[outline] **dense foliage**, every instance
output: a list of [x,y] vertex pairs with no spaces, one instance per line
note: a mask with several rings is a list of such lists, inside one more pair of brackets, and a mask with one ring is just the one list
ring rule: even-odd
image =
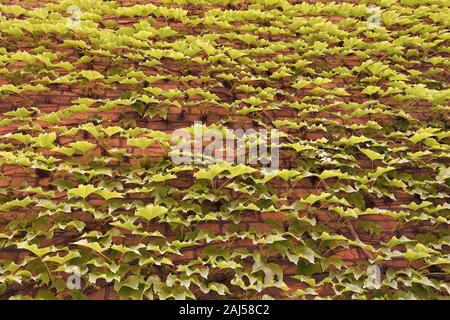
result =
[[[449,2],[444,0],[392,0],[340,2],[306,2],[279,0],[208,0],[104,1],[100,0],[0,1],[0,298],[84,298],[106,288],[122,299],[242,298],[425,299],[446,298],[450,295],[449,120]],[[276,128],[282,132],[281,170],[269,172],[245,165],[175,165],[170,158],[172,129],[192,126],[197,120],[221,130],[236,128]],[[65,280],[79,271],[83,287],[69,290]],[[378,5],[379,16],[371,9],[368,4]]]

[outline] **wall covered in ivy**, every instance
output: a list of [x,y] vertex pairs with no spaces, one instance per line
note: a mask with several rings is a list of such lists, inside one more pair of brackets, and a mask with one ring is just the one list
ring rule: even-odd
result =
[[[0,0],[0,299],[323,299],[438,299],[450,296],[450,216],[449,45],[450,9],[446,0],[312,1],[264,0],[212,0],[108,1],[98,0],[22,1]],[[253,164],[195,162],[180,165],[173,161],[173,130],[185,128],[187,132],[212,128],[225,133],[233,129],[276,130],[279,134],[279,167],[272,171]]]

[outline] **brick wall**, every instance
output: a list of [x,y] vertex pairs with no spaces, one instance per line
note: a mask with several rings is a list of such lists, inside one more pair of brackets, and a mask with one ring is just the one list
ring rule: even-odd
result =
[[[195,104],[195,97],[190,97],[191,107],[167,107],[167,116],[141,117],[133,107],[124,106],[106,111],[95,109],[63,119],[57,124],[69,128],[101,118],[101,126],[133,126],[171,133],[174,129],[189,127],[197,121],[212,125],[228,117],[232,119],[227,126],[231,128],[261,128],[252,114],[244,116],[236,109],[212,106],[197,97],[201,103]],[[89,85],[81,83],[65,84],[49,84],[46,92],[25,92],[0,96],[0,120],[8,118],[3,114],[21,107],[39,109],[42,115],[69,108],[77,98],[104,99],[116,100],[126,93],[143,89],[146,84],[131,85],[112,83],[105,86],[102,80]],[[396,218],[382,214],[362,216],[354,221],[371,221],[382,228],[378,234],[371,234],[366,230],[342,223],[325,205],[312,211],[300,210],[298,215],[314,218],[330,232],[369,244],[387,242],[394,236],[404,235],[413,239],[418,234],[427,233],[430,227],[427,222],[415,221],[399,224]],[[39,187],[55,193],[51,200],[67,199],[67,192],[56,189],[54,182],[59,179],[76,182],[73,175],[65,169],[51,171],[0,162],[0,187],[8,191],[2,201],[27,195],[21,190],[24,186]],[[124,173],[132,166],[140,166],[143,159],[156,162],[167,156],[167,149],[156,142],[143,150],[127,145],[127,138],[115,135],[103,138],[102,143],[85,155],[71,157],[71,163],[91,164],[97,156],[105,156],[111,148],[122,148],[131,155],[124,160],[107,163],[109,168]],[[222,235],[233,228],[270,233],[273,228],[288,229],[290,217],[278,211],[258,213],[243,211],[240,215],[240,223],[229,221],[199,222],[194,228],[210,230],[214,235]],[[292,89],[293,76],[281,78],[269,85],[286,93],[275,97],[273,103],[280,102],[279,109],[258,113],[258,119],[267,123],[276,120],[309,119],[299,115],[299,111],[289,106],[286,101],[298,101],[312,94],[313,87]],[[269,189],[275,194],[285,197],[288,205],[311,194],[319,194],[339,180],[331,178],[325,184],[312,175],[297,182],[275,178],[268,183]],[[148,76],[164,73],[175,78],[188,74],[200,74],[204,67],[194,62],[182,65],[169,58],[161,58],[162,67],[157,70],[126,59],[119,65],[124,68],[133,66]],[[321,110],[310,116],[349,125],[374,121],[383,127],[391,125],[396,119],[395,115],[384,113],[371,114],[344,119],[336,114],[343,110],[337,105]],[[185,90],[192,86],[203,86],[227,103],[250,96],[245,93],[237,93],[230,86],[212,87],[193,81],[186,83],[174,80],[160,80],[150,85],[165,90],[176,89]],[[366,207],[391,210],[397,212],[404,209],[403,205],[419,200],[417,195],[395,190],[396,200],[370,195],[365,199]],[[13,221],[32,221],[38,217],[41,208],[27,207],[0,212],[0,233]],[[43,35],[40,40],[48,40],[47,49],[61,54],[63,60],[73,63],[81,57],[80,50],[62,45],[63,36]],[[305,288],[305,284],[293,278],[298,272],[296,265],[275,254],[267,260],[283,267],[285,280],[290,292]],[[334,125],[327,131],[315,128],[285,129],[292,139],[317,140],[325,137],[330,140],[339,137],[333,131]],[[431,105],[427,100],[419,100],[412,105],[406,104],[401,108],[416,121],[432,121],[443,115],[427,112]],[[371,253],[356,247],[336,249],[335,255],[344,261],[344,266],[355,266],[372,258]],[[326,63],[327,68],[342,66],[350,69],[361,64],[363,60],[354,55],[341,56],[329,54],[316,60]],[[32,51],[36,43],[31,35],[25,34],[19,38],[4,38],[1,44],[9,51]],[[118,299],[113,285],[100,280],[95,287],[90,287],[85,294],[92,299]],[[323,97],[321,103],[328,106],[338,102],[351,103],[364,103],[371,98],[355,89],[348,97]],[[95,219],[92,214],[81,210],[72,213],[75,220],[84,222],[89,230],[104,230],[108,228],[101,219]],[[182,256],[170,255],[173,262],[177,265],[203,255],[205,244],[181,249]],[[0,258],[20,264],[31,252],[18,248],[8,247],[0,249]],[[77,65],[77,69],[95,70],[105,74],[113,65],[111,61],[96,55],[90,63]],[[9,133],[26,132],[21,127],[25,123],[13,122],[0,127],[1,142],[23,147],[17,140],[4,138]],[[75,136],[59,136],[55,142],[59,146],[68,146],[73,142],[81,140],[97,144],[97,139],[81,129]],[[167,185],[184,191],[195,183],[192,172],[177,173],[177,179],[168,181]],[[300,158],[288,148],[282,148],[280,165],[282,169],[295,169]],[[421,260],[409,262],[403,258],[380,262],[381,268],[423,267]],[[123,228],[124,237],[111,238],[114,244],[136,245],[147,241]],[[58,245],[70,242],[78,233],[70,230],[66,234],[59,232],[49,239],[43,239],[41,243]],[[179,233],[166,223],[149,225],[149,230],[160,231],[169,242]],[[373,170],[384,164],[377,160],[373,162],[360,153],[354,157],[361,170]],[[186,26],[179,22],[169,22],[162,18],[153,18],[153,27],[169,26],[180,33],[186,32]],[[247,248],[250,252],[261,248],[246,239],[227,242],[225,248]],[[337,78],[321,88],[351,87],[359,78]],[[92,195],[86,200],[94,209],[103,210],[109,205],[102,197]],[[34,294],[33,286],[20,286],[15,284],[3,297],[15,294]],[[417,173],[417,167],[398,165],[397,170],[419,176],[426,175],[429,168],[423,168]],[[51,132],[53,124],[38,119],[36,112],[31,117],[30,125],[40,125],[44,131]],[[123,201],[129,203],[138,200],[148,201],[149,197],[146,193],[129,193]],[[138,18],[104,17],[117,22],[119,26],[132,26]],[[398,109],[398,102],[387,96],[376,99],[381,103],[394,109]],[[295,53],[291,47],[284,51],[260,57],[262,61],[269,61],[281,54],[287,55]],[[26,68],[25,62],[5,66],[11,74]],[[275,289],[267,289],[262,292],[278,298],[286,298],[285,292]],[[429,62],[410,66],[425,74],[432,66]],[[42,156],[66,159],[60,153],[41,149]],[[295,41],[288,36],[267,35],[269,41]],[[201,14],[207,7],[189,6],[189,15]],[[227,272],[218,272],[213,275],[217,282],[227,282]],[[159,1],[131,1],[117,1],[123,6]],[[207,201],[201,205],[215,211],[221,204]],[[17,1],[21,7],[41,7],[46,1],[25,4]],[[334,23],[339,23],[344,17],[328,15],[323,17]],[[249,47],[238,40],[225,44],[239,48]],[[329,286],[324,285],[318,292],[323,295],[333,294]],[[20,78],[20,83],[32,81],[35,75],[31,73]],[[447,82],[449,74],[446,68],[437,78]],[[379,52],[371,58],[389,61],[388,57]],[[60,78],[70,72],[60,68],[54,70]],[[11,84],[13,79],[0,76],[0,84]],[[170,270],[160,266],[160,275],[163,279]],[[434,205],[444,204],[448,199],[443,198],[432,201]],[[199,294],[198,298],[216,298],[215,294]],[[43,63],[36,61],[33,66],[34,70],[45,67]],[[195,35],[202,31],[199,26],[188,31]],[[241,297],[242,292],[235,288],[234,297]],[[267,84],[255,80],[254,86]],[[388,30],[395,35],[395,25]],[[74,38],[86,39],[75,34]],[[94,178],[97,184],[102,178]],[[219,185],[227,181],[217,180]],[[240,197],[230,192],[231,197]],[[321,169],[329,169],[325,164]]]

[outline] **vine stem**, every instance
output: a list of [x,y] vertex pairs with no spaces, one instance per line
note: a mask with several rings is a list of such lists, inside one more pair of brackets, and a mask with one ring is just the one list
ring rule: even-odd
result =
[[[361,241],[359,235],[356,230],[351,221],[347,220],[347,225],[351,233],[356,240]],[[369,251],[365,249],[361,248],[358,248],[362,251],[361,252],[367,257],[365,258],[374,259],[374,254]]]

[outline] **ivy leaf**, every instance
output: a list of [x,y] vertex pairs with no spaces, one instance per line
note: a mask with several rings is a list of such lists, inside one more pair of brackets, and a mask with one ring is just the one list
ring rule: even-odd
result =
[[4,91],[8,91],[16,93],[20,93],[21,91],[21,89],[20,89],[15,86],[10,84],[5,84],[7,85],[1,85],[0,88],[0,93]]
[[369,149],[361,148],[360,147],[360,151],[366,155],[371,161],[377,160],[381,160],[385,157],[384,156],[376,152]]
[[370,177],[374,177],[376,179],[381,176],[390,171],[395,170],[395,167],[394,167],[389,166],[385,168],[383,167],[377,167],[376,171],[372,173],[372,172],[368,174]]
[[442,168],[439,173],[436,177],[436,180],[440,182],[442,182],[441,183],[450,178],[450,168]]
[[402,256],[409,261],[417,260],[429,257],[431,255],[426,252],[422,251],[418,251],[410,249],[406,249],[408,250],[404,253],[402,253]]
[[252,203],[245,205],[242,203],[240,203],[234,208],[230,210],[233,211],[237,210],[242,211],[247,210],[252,211],[261,211],[261,210],[258,206],[253,203]]
[[228,51],[228,53],[231,58],[231,59],[235,60],[247,54],[245,52],[238,50],[232,49]]
[[99,131],[99,127],[101,128],[101,126],[94,126],[92,123],[90,123],[81,127],[81,129],[82,129],[89,133],[97,139],[98,138],[100,133]]
[[25,135],[21,133],[17,133],[9,135],[8,136],[8,137],[13,139],[17,140],[26,145],[30,144],[33,140],[32,136],[27,134]]
[[81,254],[77,251],[70,251],[70,252],[63,256],[62,257],[58,255],[48,256],[47,256],[42,260],[44,261],[48,261],[57,263],[60,265],[64,264],[71,260],[75,258],[81,257]]
[[361,92],[368,95],[371,95],[375,93],[380,91],[380,87],[374,86],[368,86]]
[[298,80],[294,85],[293,83],[292,87],[297,89],[301,89],[307,86],[312,83],[309,81],[308,81],[301,79],[302,80]]
[[152,144],[154,140],[148,138],[142,137],[140,138],[132,138],[128,139],[128,145],[131,146],[137,147],[141,149],[145,149],[150,145]]
[[111,191],[104,189],[100,190],[96,191],[98,192],[95,192],[106,200],[109,200],[115,198],[123,198],[123,196],[119,193],[115,191]]
[[22,119],[23,118],[27,117],[34,112],[30,111],[28,111],[28,110],[22,107],[15,110],[16,111],[11,111],[3,113],[4,115],[9,116],[20,118]]
[[101,253],[106,250],[106,248],[102,248],[98,242],[89,242],[87,239],[83,239],[73,243],[74,244],[89,248],[93,250],[98,253]]
[[34,254],[39,257],[42,257],[51,252],[52,252],[52,248],[48,247],[40,248],[35,244],[30,245],[26,243],[21,243],[16,246],[21,249],[25,249],[30,251]]
[[123,131],[123,128],[114,126],[110,126],[102,130],[110,137],[118,133]]
[[433,203],[429,201],[424,201],[419,204],[417,204],[414,202],[409,203],[407,206],[408,209],[415,211],[417,211],[424,208],[432,205]]
[[312,205],[313,204],[318,201],[322,201],[322,200],[326,199],[331,196],[331,194],[326,192],[323,193],[319,195],[312,195],[314,194],[309,195],[306,199],[302,199],[301,202],[307,203]]
[[68,193],[71,195],[77,196],[82,198],[84,199],[94,192],[96,192],[97,188],[90,184],[86,185],[80,185],[76,188],[75,188],[68,190]]
[[398,238],[395,236],[394,236],[389,240],[390,241],[384,244],[384,245],[390,248],[397,246],[401,244],[403,244],[408,243],[414,241],[412,240],[407,238],[407,237],[403,235],[399,238]]
[[137,290],[139,289],[140,277],[136,275],[131,275],[126,278],[127,279],[123,282],[123,286],[126,286],[135,290]]
[[156,33],[159,37],[164,38],[170,37],[176,35],[177,33],[177,32],[173,30],[168,26],[161,28],[156,30]]
[[25,207],[34,202],[33,201],[28,195],[27,197],[22,199],[23,200],[15,199],[13,200],[0,205],[0,211],[7,211],[12,208],[15,207]]
[[51,123],[55,124],[60,122],[61,120],[56,112],[51,112],[53,113],[46,114],[38,117],[38,120],[41,121],[49,123]]
[[226,170],[228,170],[230,173],[231,174],[226,176],[229,178],[233,178],[242,175],[246,174],[250,174],[256,172],[257,170],[251,167],[242,164],[238,164],[240,165],[232,166]]
[[57,137],[55,132],[51,132],[53,133],[45,134],[40,134],[36,139],[36,144],[41,147],[45,148],[49,146],[52,146]]
[[197,179],[204,179],[211,180],[213,179],[225,170],[227,169],[226,166],[225,166],[219,164],[210,166],[206,169],[201,169],[193,175]]
[[419,129],[409,140],[415,144],[420,141],[433,136],[434,134],[438,129],[434,128],[426,128],[424,129]]
[[313,62],[311,62],[307,60],[298,60],[294,65],[295,68],[301,68],[312,63]]
[[161,182],[177,178],[177,176],[173,174],[167,174],[165,175],[160,173],[155,175],[152,178],[153,181],[157,182]]
[[351,145],[359,144],[361,143],[370,141],[371,140],[364,136],[353,136],[353,135],[349,138],[343,138],[338,141],[338,144]]
[[324,170],[318,177],[322,180],[328,179],[334,177],[342,178],[346,178],[348,176],[340,171],[341,170],[335,169],[337,170]]
[[88,151],[93,149],[97,147],[97,145],[89,142],[87,141],[78,141],[70,144],[70,147],[83,154],[86,154]]
[[165,215],[168,211],[168,209],[162,206],[150,204],[148,206],[141,208],[138,209],[135,214],[140,217],[142,217],[147,220],[149,221],[157,217],[159,217]]
[[100,73],[96,71],[90,70],[84,70],[80,72],[81,75],[90,81],[94,81],[98,79],[104,79],[104,76]]

